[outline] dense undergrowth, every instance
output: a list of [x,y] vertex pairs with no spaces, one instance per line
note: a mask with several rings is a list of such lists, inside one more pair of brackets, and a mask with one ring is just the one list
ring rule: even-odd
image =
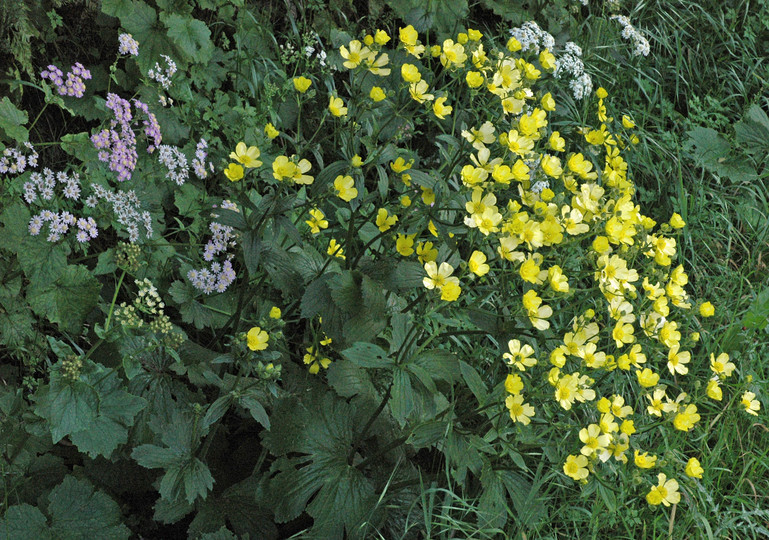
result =
[[765,419],[769,314],[767,165],[769,158],[769,2],[591,2],[344,1],[104,0],[100,2],[6,2],[0,9],[0,89],[0,228],[0,424],[3,502],[0,534],[10,538],[733,538],[769,536],[769,428]]

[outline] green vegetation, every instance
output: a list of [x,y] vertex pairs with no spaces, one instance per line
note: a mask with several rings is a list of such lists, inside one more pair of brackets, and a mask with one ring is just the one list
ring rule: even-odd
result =
[[769,538],[769,372],[769,63],[769,2],[578,0],[539,1],[297,0],[254,2],[247,0],[29,0],[0,5],[0,210],[0,538],[479,538]]

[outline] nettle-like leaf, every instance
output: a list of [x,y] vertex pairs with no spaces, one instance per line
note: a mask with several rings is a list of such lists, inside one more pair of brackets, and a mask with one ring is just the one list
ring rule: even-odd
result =
[[206,431],[202,425],[202,419],[197,418],[182,409],[177,405],[170,411],[163,411],[150,422],[150,427],[159,437],[164,446],[153,444],[146,444],[135,447],[131,455],[141,466],[151,469],[164,469],[165,472],[161,479],[159,489],[162,500],[172,503],[179,501],[182,497],[189,505],[199,497],[205,499],[208,493],[213,487],[214,480],[207,465],[193,455]]
[[15,107],[8,97],[4,96],[0,102],[0,130],[4,132],[7,136],[16,141],[21,142],[27,141],[29,135],[28,131],[24,126],[28,120],[28,116],[26,112]]
[[109,458],[114,450],[128,440],[128,429],[133,425],[134,417],[146,406],[146,401],[127,392],[118,376],[117,371],[88,361],[79,379],[74,381],[61,377],[59,362],[52,370],[50,383],[39,390],[35,397],[37,404],[33,412],[48,422],[50,433],[55,444],[67,435],[78,448],[92,457],[100,455]]
[[214,46],[210,38],[211,32],[204,22],[188,16],[184,16],[174,13],[166,17],[162,17],[165,23],[168,27],[168,35],[171,39],[193,62],[200,63],[207,63],[211,58],[214,50]]
[[361,430],[356,412],[352,405],[330,393],[315,392],[305,404],[292,397],[276,401],[272,417],[272,429],[264,434],[264,445],[278,458],[273,468],[276,473],[269,483],[269,496],[275,500],[274,509],[277,522],[285,522],[296,518],[304,511],[314,518],[313,532],[320,537],[334,538],[342,536],[344,528],[351,534],[370,510],[374,497],[373,483],[362,472],[348,461],[353,448],[355,434]]
[[735,124],[735,130],[736,142],[742,146],[748,152],[752,154],[758,154],[759,158],[765,159],[769,154],[769,117],[758,104],[753,104],[740,121]]
[[86,480],[79,480],[72,476],[67,476],[62,483],[55,487],[48,496],[47,516],[37,508],[26,504],[11,506],[0,523],[0,537],[17,540],[89,540],[97,538],[128,539],[132,533],[122,522],[122,516],[119,506],[106,494],[97,490]]
[[685,146],[695,163],[720,178],[728,179],[734,183],[750,182],[757,178],[757,172],[750,162],[742,158],[731,155],[731,146],[728,141],[719,135],[717,131],[711,128],[696,127],[686,133],[688,137]]
[[32,282],[27,292],[27,299],[34,312],[41,316],[45,316],[49,321],[58,324],[62,330],[73,332],[79,331],[86,317],[96,305],[102,285],[91,274],[86,267],[79,265],[66,267],[59,278],[54,281],[44,281],[39,279]]

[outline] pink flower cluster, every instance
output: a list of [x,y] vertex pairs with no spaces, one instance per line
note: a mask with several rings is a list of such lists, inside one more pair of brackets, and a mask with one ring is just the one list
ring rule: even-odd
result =
[[[215,292],[224,292],[235,279],[236,275],[231,262],[233,255],[229,253],[224,263],[213,262],[214,256],[226,252],[228,248],[236,245],[234,232],[232,228],[213,221],[209,226],[213,235],[206,245],[203,257],[207,262],[211,262],[210,268],[205,268],[198,270],[193,269],[188,272],[187,276],[193,286],[207,294]],[[222,209],[238,211],[237,205],[225,199],[221,205]],[[214,213],[212,217],[219,217]]]
[[49,79],[54,85],[60,95],[78,98],[83,97],[85,90],[85,83],[82,81],[91,79],[91,73],[79,62],[72,67],[70,72],[66,76],[66,81],[62,71],[56,65],[49,65],[46,70],[41,72],[42,79]]
[[125,55],[138,56],[139,52],[139,43],[133,38],[131,34],[125,33],[119,35],[119,46],[118,50],[119,54]]
[[[98,155],[99,161],[108,162],[110,170],[117,173],[118,181],[125,181],[130,179],[138,158],[136,147],[136,136],[132,127],[133,118],[130,102],[121,98],[117,94],[110,93],[107,98],[106,105],[114,114],[115,120],[111,121],[110,128],[101,131],[91,137],[92,144],[99,151]],[[148,145],[147,152],[152,153],[162,140],[159,124],[154,114],[150,112],[148,106],[142,102],[134,100],[135,107],[144,113],[147,119],[143,121],[145,134],[152,143]],[[120,132],[116,131],[119,126]]]
[[62,194],[66,199],[79,200],[81,192],[81,186],[79,176],[77,173],[68,174],[62,171],[55,173],[50,168],[44,168],[42,172],[33,172],[30,176],[29,181],[24,183],[23,187],[24,191],[24,198],[27,203],[31,204],[37,201],[39,196],[40,200],[48,201],[52,200],[55,194],[55,188],[57,184],[63,185]]

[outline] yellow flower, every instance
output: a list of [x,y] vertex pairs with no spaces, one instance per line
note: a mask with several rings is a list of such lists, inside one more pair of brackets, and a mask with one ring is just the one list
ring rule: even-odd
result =
[[537,359],[530,356],[536,351],[528,344],[521,345],[520,341],[516,339],[512,339],[508,343],[509,352],[503,353],[503,358],[507,361],[508,365],[514,366],[521,371],[525,371],[526,367],[531,367],[537,364]]
[[483,84],[484,80],[482,73],[475,71],[469,71],[466,75],[466,82],[469,88],[478,88]]
[[383,89],[377,86],[371,88],[369,96],[374,102],[380,102],[386,98],[386,94]]
[[339,175],[334,179],[334,188],[338,197],[347,202],[348,202],[357,197],[358,191],[354,186],[354,179],[348,175],[345,176]]
[[313,183],[314,179],[312,176],[304,174],[311,169],[311,163],[306,159],[301,159],[295,166],[293,173],[291,177],[293,181],[297,184],[305,185],[309,185]]
[[712,399],[717,401],[721,401],[723,397],[723,392],[719,385],[719,380],[716,378],[712,378],[714,379],[709,380],[707,385],[706,392],[708,396]]
[[471,41],[476,41],[476,42],[480,40],[482,36],[482,34],[479,30],[469,29],[467,31],[468,39]]
[[411,168],[413,164],[414,160],[412,159],[407,164],[402,157],[398,157],[395,161],[390,163],[390,167],[394,172],[399,174]]
[[638,379],[640,385],[645,388],[650,388],[655,386],[659,382],[660,376],[647,367],[642,370],[638,370],[635,372]]
[[522,45],[515,37],[511,37],[508,41],[506,45],[506,48],[511,52],[516,52],[521,50],[522,49]]
[[311,234],[319,234],[321,229],[326,229],[328,226],[328,222],[325,218],[324,213],[320,209],[314,208],[309,211],[311,219],[304,222],[309,225],[311,229]]
[[459,286],[458,279],[454,278],[455,281],[450,281],[444,285],[444,286],[441,290],[441,299],[445,301],[456,301],[461,293],[461,287]]
[[556,66],[556,60],[554,56],[547,48],[540,53],[539,58],[540,63],[545,70],[549,71],[553,71]]
[[519,394],[515,395],[511,395],[506,398],[505,404],[509,411],[511,419],[515,422],[519,422],[524,425],[528,425],[530,423],[530,419],[535,413],[534,409],[529,403],[524,403],[524,399],[522,395]]
[[340,258],[344,260],[346,258],[344,254],[343,248],[337,243],[335,239],[332,238],[329,243],[327,250],[327,254]]
[[399,38],[401,43],[408,53],[418,58],[424,53],[425,47],[418,42],[418,34],[412,25],[408,25],[407,27],[399,29]]
[[583,455],[575,456],[569,454],[563,467],[564,473],[575,481],[583,481],[588,477],[589,473],[587,468],[588,462],[587,458]]
[[599,99],[604,99],[609,96],[608,95],[607,91],[602,87],[600,87],[596,90],[596,94]]
[[252,327],[247,334],[247,345],[250,350],[257,351],[265,350],[268,346],[269,336],[267,332],[258,327]]
[[225,176],[231,181],[234,182],[239,180],[243,178],[244,174],[244,170],[242,166],[234,163],[230,163],[224,171]]
[[398,220],[397,215],[389,216],[387,209],[381,207],[378,211],[376,219],[376,224],[380,232],[385,232],[391,228]]
[[569,292],[569,287],[568,278],[564,275],[560,266],[554,265],[548,269],[548,277],[551,288],[555,291],[565,293]]
[[312,83],[312,81],[302,76],[293,78],[293,83],[296,90],[301,93],[304,93],[308,90]]
[[707,301],[702,303],[699,308],[699,312],[702,317],[709,317],[713,316],[715,311],[712,302]]
[[700,463],[696,458],[693,457],[688,460],[685,470],[685,472],[689,477],[701,479],[704,471]]
[[449,280],[454,269],[451,265],[446,262],[441,263],[439,267],[434,261],[430,261],[424,264],[424,267],[427,277],[423,278],[423,284],[427,289],[442,288]]
[[269,313],[269,317],[273,319],[280,319],[282,315],[281,309],[277,306],[273,306],[270,311]]
[[520,376],[516,374],[508,374],[505,380],[504,384],[506,392],[510,393],[515,395],[520,393],[524,386],[524,385]]
[[405,207],[409,207],[412,203],[411,198],[407,195],[403,195],[400,199],[400,204]]
[[410,84],[409,88],[409,92],[412,98],[419,103],[423,103],[426,101],[432,101],[435,95],[426,93],[428,89],[428,84],[425,80],[420,80],[419,82]]
[[358,168],[362,166],[363,164],[363,160],[360,155],[355,154],[351,159],[351,165],[354,167]]
[[680,501],[679,485],[677,481],[673,479],[668,479],[664,473],[660,473],[658,476],[658,485],[651,488],[650,492],[646,495],[646,499],[649,504],[653,506],[661,504],[668,506],[679,503]]
[[264,129],[265,134],[271,139],[271,140],[279,136],[280,132],[276,129],[272,123],[267,123]]
[[488,273],[490,269],[489,265],[486,262],[486,256],[481,252],[476,250],[472,254],[468,262],[468,267],[474,274],[478,276],[482,276]]
[[649,456],[647,452],[645,452],[642,454],[637,450],[635,450],[634,455],[634,462],[636,466],[643,469],[647,469],[652,468],[656,465],[657,457],[656,455]]
[[757,416],[760,409],[760,402],[754,398],[757,398],[754,392],[746,391],[741,398],[741,404],[745,409],[747,413],[752,415]]
[[697,407],[693,404],[688,404],[682,411],[678,412],[674,418],[674,427],[679,430],[684,431],[688,431],[692,429],[696,423],[700,420],[700,416],[697,412]]
[[387,32],[383,30],[376,30],[374,37],[374,41],[379,45],[385,45],[391,39]]
[[328,109],[334,116],[339,117],[346,116],[348,111],[347,107],[345,107],[342,99],[338,97],[330,96],[330,99]]
[[450,106],[445,104],[447,97],[440,97],[435,100],[433,107],[433,111],[436,117],[440,119],[443,119],[453,111],[453,108]]
[[432,242],[420,242],[417,246],[416,252],[418,256],[420,263],[424,264],[428,262],[432,262],[436,260],[438,254],[438,250],[434,248]]
[[624,128],[629,129],[635,128],[636,124],[633,122],[631,118],[626,115],[623,115],[622,120],[622,124]]
[[401,69],[401,73],[402,77],[406,82],[411,83],[415,83],[419,82],[422,78],[417,66],[408,63],[402,65]]
[[686,224],[682,218],[678,213],[675,213],[671,216],[670,221],[670,225],[675,229],[679,229],[684,228]]
[[254,168],[262,165],[262,161],[258,160],[261,151],[255,146],[247,147],[244,142],[239,142],[236,146],[235,152],[230,153],[229,158],[237,161],[248,168]]
[[736,368],[735,364],[731,362],[728,353],[722,353],[716,358],[712,352],[710,358],[710,367],[713,372],[721,378],[726,378],[730,376]]
[[541,98],[541,102],[542,108],[546,111],[556,111],[556,104],[550,92],[548,92]]
[[349,44],[349,49],[344,46],[340,46],[340,54],[346,61],[342,64],[348,69],[353,69],[359,66],[363,61],[367,59],[372,55],[372,51],[367,46],[363,46],[359,40],[352,40]]
[[402,234],[398,234],[396,242],[396,249],[400,255],[404,256],[411,256],[414,252],[414,242],[415,234],[409,235]]
[[296,165],[286,156],[277,156],[273,163],[273,177],[281,182],[284,178],[292,178],[296,171]]
[[309,372],[314,375],[320,371],[320,368],[327,369],[332,361],[328,358],[319,356],[313,346],[307,349],[307,354],[305,354],[303,360],[305,364],[309,365]]

